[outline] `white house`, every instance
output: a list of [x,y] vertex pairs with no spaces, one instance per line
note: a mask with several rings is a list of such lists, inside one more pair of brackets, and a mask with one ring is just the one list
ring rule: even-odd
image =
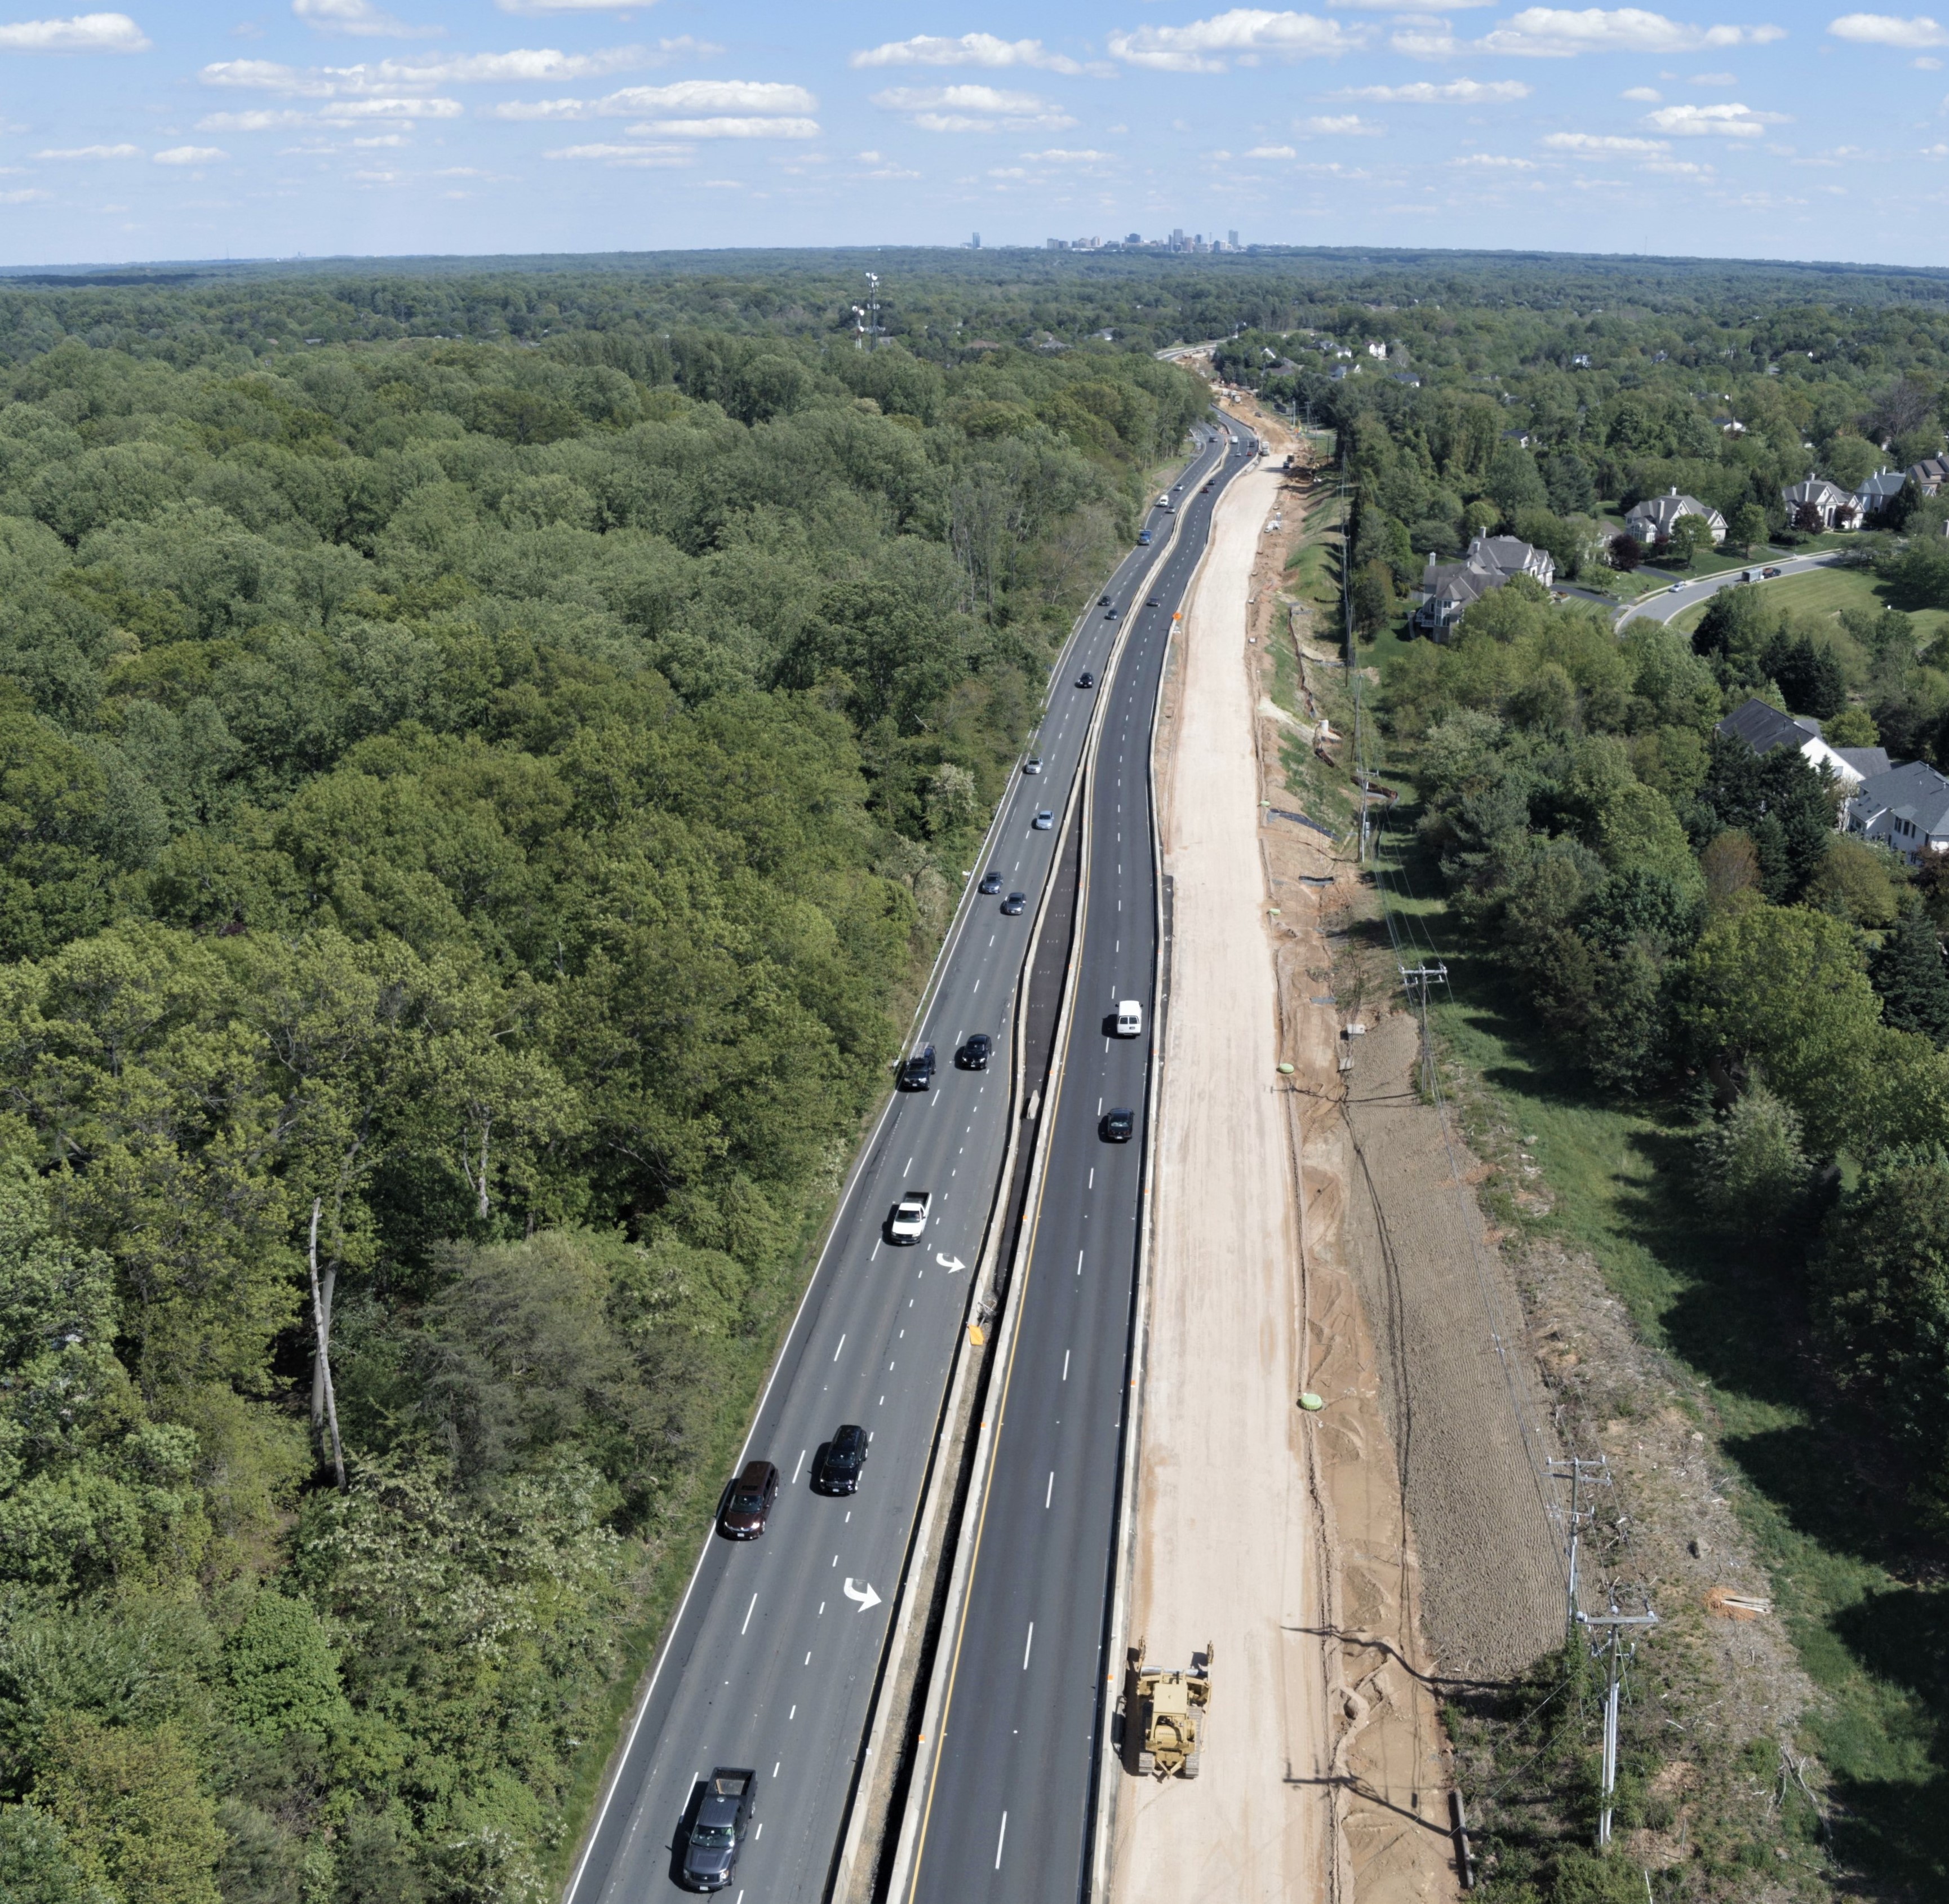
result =
[[1549,552],[1512,537],[1478,536],[1472,543],[1466,556],[1458,562],[1438,564],[1431,552],[1420,584],[1423,599],[1414,614],[1413,626],[1438,641],[1445,640],[1469,605],[1519,574],[1529,575],[1547,589],[1554,580],[1554,560]]
[[1790,522],[1804,529],[1814,524],[1823,531],[1849,527],[1858,520],[1858,509],[1851,493],[1825,478],[1813,478],[1783,488],[1780,493]]
[[1854,791],[1845,806],[1844,817],[1850,830],[1886,843],[1912,863],[1918,863],[1923,854],[1949,852],[1949,779],[1925,762],[1908,762],[1870,777]]
[[1880,748],[1836,749],[1822,738],[1819,721],[1811,717],[1792,717],[1757,698],[1749,698],[1716,724],[1714,733],[1742,739],[1756,754],[1764,756],[1783,746],[1791,747],[1815,767],[1826,767],[1850,792],[1860,788],[1874,770],[1886,771],[1887,756]]
[[1705,518],[1715,546],[1724,540],[1728,525],[1721,512],[1693,496],[1680,493],[1674,486],[1667,495],[1644,499],[1625,515],[1626,529],[1645,546],[1661,546],[1668,542],[1675,524],[1685,516],[1696,515]]

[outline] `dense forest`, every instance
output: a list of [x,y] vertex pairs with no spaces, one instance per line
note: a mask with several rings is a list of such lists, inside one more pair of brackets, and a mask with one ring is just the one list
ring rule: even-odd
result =
[[[909,353],[694,325],[653,338],[565,329],[535,347],[405,338],[259,358],[242,345],[141,354],[73,335],[17,352],[0,398],[0,1895],[30,1904],[180,1904],[536,1898],[567,1829],[566,1784],[618,1672],[654,1546],[750,1394],[938,938],[1074,610],[1127,543],[1146,479],[1204,407],[1204,384],[1140,350],[996,351],[946,368]],[[17,344],[59,300],[23,291]],[[169,322],[177,293],[126,294]]]

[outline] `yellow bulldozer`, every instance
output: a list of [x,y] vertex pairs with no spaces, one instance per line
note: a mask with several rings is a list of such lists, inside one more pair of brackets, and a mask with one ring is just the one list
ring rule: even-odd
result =
[[1204,1725],[1211,1703],[1213,1649],[1211,1644],[1184,1669],[1146,1667],[1144,1640],[1128,1650],[1126,1684],[1120,1706],[1125,1755],[1137,1776],[1195,1778],[1198,1775]]

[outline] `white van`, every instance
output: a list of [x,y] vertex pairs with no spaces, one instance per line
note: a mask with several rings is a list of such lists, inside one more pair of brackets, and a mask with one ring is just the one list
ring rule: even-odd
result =
[[1141,1037],[1142,1031],[1142,1009],[1139,1000],[1127,1000],[1118,1002],[1116,1010],[1115,1022],[1116,1036],[1127,1038]]

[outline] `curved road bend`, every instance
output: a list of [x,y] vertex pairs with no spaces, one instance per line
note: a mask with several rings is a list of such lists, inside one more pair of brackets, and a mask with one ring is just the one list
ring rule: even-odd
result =
[[[1687,608],[1702,602],[1726,587],[1742,586],[1739,571],[1729,571],[1660,590],[1633,602],[1616,614],[1614,625],[1620,630],[1633,618],[1646,618],[1667,624]],[[1755,574],[1763,567],[1777,568],[1780,579],[1847,561],[1852,552],[1829,549],[1810,555],[1756,560],[1750,567]]]
[[[1133,549],[1107,586],[1119,620],[1091,610],[1065,649],[1035,742],[1043,772],[1014,777],[988,851],[1005,886],[1028,895],[1027,910],[1011,919],[969,882],[915,1042],[935,1044],[940,1065],[931,1091],[895,1095],[869,1140],[763,1397],[743,1455],[775,1461],[785,1484],[764,1536],[744,1545],[710,1538],[658,1654],[651,1681],[567,1896],[568,1904],[632,1904],[669,1893],[679,1823],[713,1764],[757,1769],[755,1820],[725,1904],[822,1899],[844,1823],[874,1688],[965,1304],[1006,1146],[1012,993],[1060,833],[1031,829],[1039,807],[1062,813],[1080,758],[1094,696],[1071,685],[1080,669],[1104,670],[1123,612],[1145,598],[1152,567],[1167,554],[1181,574],[1201,544],[1209,511],[1186,511],[1180,533],[1166,546]],[[814,1496],[807,1476],[819,1444],[848,1420],[866,1426],[874,1440],[859,1494],[848,1501]],[[919,1246],[893,1247],[882,1236],[890,1207],[909,1187],[934,1192],[929,1230]],[[1197,456],[1183,480],[1186,496],[1223,461],[1217,433],[1201,425]],[[957,1071],[953,1049],[976,1030],[996,1041],[987,1072]],[[1131,863],[1149,870],[1148,837],[1133,833]]]
[[[1204,549],[1219,485],[1188,503],[1181,531],[1150,591],[1164,605],[1142,613],[1116,671],[1093,787],[1088,904],[1074,956],[1081,963],[1038,1203],[1030,1212],[1027,1263],[1017,1258],[1020,1308],[1008,1363],[991,1378],[999,1418],[960,1623],[944,1632],[934,1669],[953,1674],[925,1791],[922,1834],[903,1904],[1068,1904],[1086,1892],[1096,1775],[1105,1766],[1106,1640],[1139,1240],[1148,1047],[1154,1025],[1139,1040],[1110,1038],[1105,1022],[1121,997],[1151,1000],[1158,950],[1148,752],[1170,621]],[[1120,1105],[1140,1112],[1136,1134],[1127,1146],[1102,1141],[1099,1115]],[[1223,479],[1251,466],[1251,455],[1229,453]]]

